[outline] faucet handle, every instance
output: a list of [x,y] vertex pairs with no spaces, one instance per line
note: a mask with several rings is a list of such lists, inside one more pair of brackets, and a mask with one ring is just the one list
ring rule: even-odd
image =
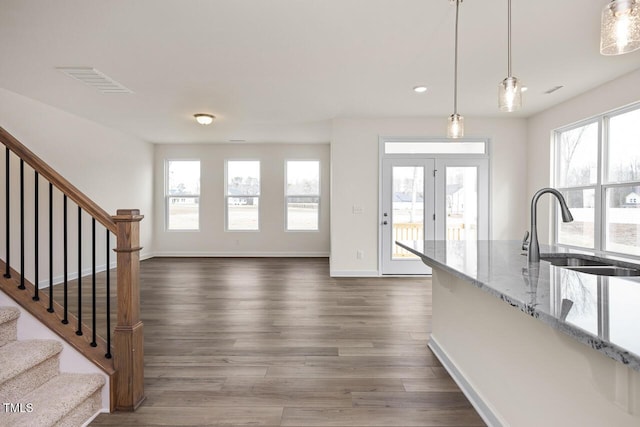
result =
[[522,250],[528,250],[529,242],[528,243],[529,235],[530,235],[529,231],[526,231],[522,242]]

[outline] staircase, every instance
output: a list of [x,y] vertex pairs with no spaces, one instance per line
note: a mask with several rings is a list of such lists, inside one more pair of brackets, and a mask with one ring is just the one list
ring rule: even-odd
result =
[[[12,309],[1,309],[0,321],[0,426],[81,425],[88,416],[94,413],[93,394],[104,395],[102,406],[111,411],[134,411],[144,400],[144,351],[143,324],[140,318],[139,290],[140,222],[144,218],[137,209],[116,209],[116,216],[108,213],[0,126],[0,144],[5,146],[5,158],[0,163],[0,197],[0,302],[5,296],[12,299],[26,316],[20,321],[21,325],[31,317],[60,338],[65,348],[77,352],[106,375],[106,390],[101,393],[103,381],[88,375],[59,374],[61,342],[46,340],[16,341],[17,313]],[[66,371],[68,364],[66,349],[62,354],[62,366]],[[111,257],[114,251],[116,255],[114,274]],[[111,325],[112,314],[116,321],[115,329]],[[68,297],[72,292],[74,297],[72,302]]]
[[27,426],[31,427],[58,426],[78,427],[82,425],[94,416],[101,408],[101,389],[105,383],[104,376],[97,374],[82,374],[60,373],[59,358],[63,347],[60,342],[53,340],[17,340],[17,322],[20,312],[16,307],[0,307],[0,379],[0,426]]

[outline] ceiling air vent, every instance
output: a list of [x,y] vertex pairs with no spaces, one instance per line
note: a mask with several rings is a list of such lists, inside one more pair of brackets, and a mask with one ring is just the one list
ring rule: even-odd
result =
[[562,89],[565,86],[561,85],[559,85],[551,88],[544,92],[546,94],[550,94],[557,91],[558,90]]
[[59,70],[69,76],[86,84],[87,85],[92,87],[103,93],[133,93],[133,91],[127,88],[101,72],[93,68],[87,67],[55,67]]

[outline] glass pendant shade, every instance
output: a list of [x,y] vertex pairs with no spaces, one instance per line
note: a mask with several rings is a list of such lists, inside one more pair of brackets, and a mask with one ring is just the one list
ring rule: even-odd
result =
[[448,117],[447,132],[447,137],[455,139],[456,138],[460,138],[464,136],[464,117],[456,113],[455,113]]
[[600,53],[604,55],[618,55],[632,52],[640,48],[640,3],[636,0],[614,0],[605,6],[602,12]]
[[515,77],[506,77],[499,85],[499,97],[498,102],[500,111],[505,112],[511,112],[520,109],[522,104],[522,87],[520,81]]

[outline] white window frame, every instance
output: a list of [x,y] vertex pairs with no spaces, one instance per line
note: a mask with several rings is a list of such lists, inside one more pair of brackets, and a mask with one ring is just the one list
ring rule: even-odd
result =
[[[165,159],[164,174],[164,195],[165,213],[164,217],[165,225],[165,231],[170,232],[200,232],[200,216],[201,196],[201,187],[198,195],[181,195],[183,194],[173,195],[169,194],[169,164],[172,162],[192,162],[197,161],[201,167],[201,160],[197,158],[173,158],[169,159]],[[170,205],[169,200],[176,197],[198,199],[197,209],[198,207],[198,228],[182,229],[170,228],[169,209]],[[200,175],[199,179],[201,182],[201,168],[200,169]]]
[[[589,248],[559,243],[559,211],[554,203],[553,228],[553,242],[558,246],[598,251],[633,259],[640,259],[640,255],[618,252],[605,249],[607,220],[606,215],[607,206],[606,193],[607,189],[618,187],[640,186],[640,180],[617,182],[608,182],[608,161],[607,157],[609,141],[609,122],[610,118],[636,110],[640,110],[640,102],[632,105],[610,111],[555,130],[553,134],[553,152],[552,167],[555,187],[561,192],[575,190],[594,189],[594,248]],[[593,123],[598,123],[597,178],[595,184],[580,186],[559,186],[560,162],[560,135],[564,132],[587,125]]]
[[[321,195],[322,190],[321,186],[322,174],[322,164],[320,159],[286,159],[284,167],[285,171],[284,188],[284,221],[284,227],[286,232],[292,232],[296,233],[303,232],[311,232],[315,233],[320,231],[322,198]],[[318,166],[318,193],[315,195],[306,194],[302,195],[288,194],[288,162],[317,162]],[[290,197],[291,198],[318,198],[318,215],[316,227],[315,229],[289,229],[288,206]]]
[[[233,158],[229,159],[225,159],[224,168],[224,204],[225,232],[260,232],[261,228],[261,220],[262,218],[260,210],[261,203],[260,202],[262,187],[262,164],[260,159],[252,158]],[[258,194],[254,195],[246,195],[247,198],[254,198],[258,199],[258,227],[255,229],[229,229],[229,198],[237,198],[242,196],[233,195],[229,195],[228,186],[228,168],[229,162],[258,162],[259,168],[259,185]]]

